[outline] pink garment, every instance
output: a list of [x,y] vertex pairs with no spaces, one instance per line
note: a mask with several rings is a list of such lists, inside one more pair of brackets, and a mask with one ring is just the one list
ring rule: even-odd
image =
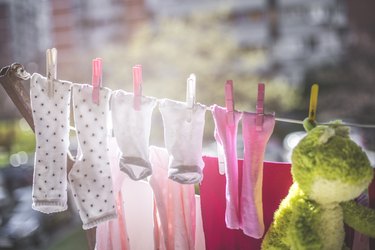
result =
[[125,250],[130,249],[129,244],[128,238],[126,230],[125,219],[123,208],[123,201],[121,188],[124,180],[124,175],[118,167],[120,155],[115,138],[111,138],[109,142],[109,153],[110,163],[113,179],[113,189],[115,196],[116,201],[117,219],[105,222],[98,225],[96,231],[96,250]]
[[262,194],[263,176],[263,163],[265,151],[268,141],[272,134],[275,123],[274,115],[263,115],[263,125],[258,131],[256,124],[256,114],[244,112],[242,118],[242,128],[244,148],[244,158],[240,202],[240,212],[243,232],[247,235],[256,238],[261,238],[264,233],[263,210]]
[[[200,187],[201,208],[206,248],[208,250],[226,250],[230,249],[241,250],[259,250],[261,245],[262,239],[255,239],[244,234],[242,230],[238,230],[228,229],[225,222],[225,208],[226,202],[224,194],[225,194],[226,179],[224,175],[219,174],[218,169],[218,158],[214,157],[202,157],[205,163],[205,167],[203,171],[204,177]],[[263,196],[264,218],[265,227],[267,230],[273,220],[273,214],[278,207],[282,199],[287,195],[292,182],[292,177],[290,171],[291,167],[290,163],[264,162],[263,189]],[[242,177],[242,168],[243,160],[238,160],[239,170],[239,176]]]
[[195,194],[196,217],[196,222],[195,241],[195,250],[205,250],[205,241],[204,234],[202,216],[201,207],[200,196]]
[[130,248],[132,250],[136,250],[155,249],[154,239],[153,216],[153,193],[149,183],[143,180],[135,181],[126,175],[121,174],[125,176],[122,191],[124,202],[123,204],[124,208],[126,225]]
[[241,117],[241,113],[237,112],[233,112],[234,118],[234,124],[229,124],[228,122],[226,109],[218,106],[214,104],[212,111],[213,116],[215,124],[215,138],[218,144],[223,148],[225,157],[225,162],[226,190],[225,194],[226,200],[226,204],[225,219],[227,227],[233,229],[239,229],[241,226],[240,214],[239,197],[239,183],[238,174],[237,151],[236,145],[237,139],[237,134],[238,124]]
[[167,250],[182,249],[186,250],[191,249],[195,249],[196,211],[195,202],[195,196],[194,185],[190,184],[180,184],[168,178],[168,172],[169,156],[166,149],[154,147],[150,147],[150,161],[153,169],[153,173],[149,181],[154,193],[154,231],[155,249],[162,250]]

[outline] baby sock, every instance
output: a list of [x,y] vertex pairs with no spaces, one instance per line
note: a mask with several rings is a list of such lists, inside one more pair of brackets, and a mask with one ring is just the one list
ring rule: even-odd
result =
[[151,119],[153,110],[156,104],[156,100],[154,98],[146,97],[142,97],[142,101],[140,106],[140,110],[135,110],[133,107],[134,94],[119,90],[112,93],[111,103],[113,124],[114,134],[122,154],[120,161],[120,168],[123,172],[127,173],[130,178],[134,180],[139,180],[151,175],[152,171],[148,158],[148,150],[151,125]]
[[31,86],[30,90],[32,113],[34,122],[36,139],[36,147],[34,168],[32,196],[33,201],[32,208],[44,213],[51,213],[63,211],[67,209],[67,155],[69,144],[69,128],[71,83],[62,81],[54,80],[54,89],[53,96],[48,97],[48,86],[47,79],[41,75],[34,73],[31,79]]
[[268,141],[273,131],[275,123],[275,119],[273,115],[263,115],[263,124],[259,132],[257,129],[256,122],[257,114],[244,112],[242,118],[242,124],[244,147],[244,154],[241,198],[240,202],[241,206],[242,230],[247,235],[258,239],[262,237],[264,233],[263,210],[262,194],[263,172],[263,163],[265,151]]
[[239,194],[238,190],[239,186],[238,173],[237,146],[236,147],[237,139],[237,132],[239,120],[241,119],[241,113],[235,111],[233,114],[234,118],[233,124],[229,124],[227,117],[227,113],[226,109],[215,105],[212,108],[212,112],[215,124],[215,138],[219,146],[223,147],[225,158],[226,193],[226,204],[225,219],[227,227],[231,229],[239,229],[241,225],[239,205]]
[[99,105],[92,103],[92,86],[86,84],[76,85],[73,86],[74,119],[77,132],[78,144],[78,151],[76,161],[68,175],[74,199],[78,209],[80,217],[83,223],[83,229],[88,229],[96,226],[100,223],[106,221],[116,218],[116,212],[108,151],[107,121],[109,112],[109,104],[110,90],[106,88],[101,88],[99,94]]
[[162,115],[164,128],[164,136],[166,147],[168,151],[170,159],[168,173],[169,178],[182,184],[187,184],[198,183],[202,178],[202,170],[204,166],[202,158],[202,144],[206,109],[203,105],[197,104],[194,105],[193,109],[188,109],[185,103],[165,99],[160,102],[159,108]]

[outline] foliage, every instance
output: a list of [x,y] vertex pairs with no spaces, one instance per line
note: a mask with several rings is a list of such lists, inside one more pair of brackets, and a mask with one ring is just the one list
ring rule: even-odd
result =
[[10,155],[21,151],[25,151],[26,153],[30,153],[34,152],[35,148],[35,139],[33,131],[29,127],[25,120],[21,119],[22,120],[8,121],[4,121],[0,122],[0,167],[8,164],[9,157]]
[[77,228],[77,229],[68,234],[66,237],[59,241],[51,247],[50,246],[49,250],[58,250],[73,249],[71,250],[78,249],[88,249],[88,245],[87,244],[85,235],[83,230],[79,228]]
[[[227,12],[223,11],[209,15],[197,14],[184,19],[171,18],[160,20],[156,25],[146,24],[139,28],[127,44],[119,44],[105,47],[99,54],[103,55],[104,65],[104,83],[114,89],[119,88],[132,92],[132,80],[131,67],[136,64],[143,64],[143,94],[163,98],[185,101],[186,89],[186,79],[190,73],[194,72],[197,77],[197,101],[207,105],[216,104],[224,106],[224,84],[227,79],[232,79],[234,83],[234,91],[236,106],[238,110],[254,111],[257,88],[257,82],[266,82],[266,111],[282,112],[290,110],[295,106],[298,100],[298,93],[296,88],[290,85],[285,81],[277,78],[271,79],[264,79],[256,73],[266,64],[266,56],[264,51],[259,49],[245,49],[238,45],[223,21],[228,19]],[[208,129],[212,133],[213,123],[209,120]]]

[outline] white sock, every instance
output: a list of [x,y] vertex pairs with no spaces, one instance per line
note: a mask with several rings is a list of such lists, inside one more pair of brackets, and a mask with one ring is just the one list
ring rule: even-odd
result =
[[69,127],[71,82],[54,81],[54,91],[53,96],[49,97],[47,88],[48,86],[47,79],[36,73],[32,75],[30,92],[36,138],[36,146],[33,181],[32,208],[44,213],[51,213],[63,211],[67,209],[67,182],[66,178],[67,166],[67,155],[69,144]]
[[120,169],[128,175],[132,180],[140,180],[152,174],[152,170],[149,160],[149,155],[148,151],[151,126],[151,118],[153,110],[156,104],[156,99],[149,97],[142,97],[142,102],[140,108],[137,112],[133,107],[134,94],[119,90],[112,93],[111,102],[112,115],[114,134],[122,154],[120,161]]
[[206,109],[203,105],[195,104],[193,109],[188,109],[185,103],[165,99],[160,102],[159,108],[162,115],[164,127],[164,136],[165,144],[169,154],[170,158],[168,174],[170,179],[183,184],[199,183],[202,178],[202,170],[204,166],[204,163],[202,159],[202,144],[205,119],[205,113]]
[[94,227],[100,223],[106,221],[116,218],[116,214],[114,194],[108,153],[108,136],[107,121],[109,113],[109,104],[110,90],[106,88],[101,88],[99,95],[99,105],[92,103],[92,86],[85,84],[77,85],[73,85],[73,98],[75,126],[77,130],[78,146],[78,152],[76,162],[68,175],[74,199],[78,209],[80,217],[83,223],[83,229],[88,229]]

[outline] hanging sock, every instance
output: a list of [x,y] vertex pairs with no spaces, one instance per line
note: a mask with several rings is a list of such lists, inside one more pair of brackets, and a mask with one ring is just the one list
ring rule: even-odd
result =
[[168,172],[169,178],[182,184],[191,184],[200,182],[202,178],[202,171],[204,164],[201,157],[202,153],[202,144],[206,109],[203,105],[195,104],[192,109],[188,109],[185,103],[165,99],[160,102],[159,108],[162,115],[164,127],[164,140],[170,157]]
[[153,169],[153,174],[150,178],[149,182],[153,190],[154,196],[154,229],[155,249],[166,250],[184,249],[189,250],[195,250],[196,213],[194,185],[181,184],[171,180],[168,177],[168,170],[169,158],[168,153],[164,148],[150,147],[150,159]]
[[53,80],[54,90],[54,95],[49,98],[47,78],[35,73],[32,75],[30,92],[32,112],[34,122],[36,139],[36,147],[34,169],[32,199],[33,199],[32,208],[43,213],[51,213],[63,211],[67,209],[67,183],[66,179],[67,165],[67,155],[69,144],[69,123],[70,109],[69,111],[70,100],[71,82]]
[[78,151],[76,161],[68,175],[75,202],[79,210],[80,217],[83,223],[83,229],[88,229],[96,226],[102,222],[116,218],[116,212],[114,194],[108,154],[108,146],[107,123],[109,111],[109,104],[110,90],[106,88],[101,88],[99,93],[100,101],[99,105],[93,103],[92,98],[92,86],[85,84],[73,85],[73,96],[75,125],[77,130],[78,146]]
[[227,227],[233,229],[238,229],[241,227],[241,223],[239,201],[239,191],[238,193],[239,186],[237,152],[236,144],[237,142],[237,132],[239,120],[241,119],[241,113],[234,111],[233,114],[234,118],[232,124],[228,122],[226,109],[215,105],[212,108],[212,112],[215,124],[215,138],[220,148],[222,148],[225,156],[224,164],[226,180],[226,190],[225,194],[226,200],[226,204],[225,219]]
[[128,175],[131,179],[136,180],[143,179],[152,174],[152,170],[148,158],[148,151],[151,126],[151,118],[153,110],[156,104],[156,99],[149,97],[141,97],[141,101],[139,110],[135,110],[133,106],[134,100],[134,95],[121,90],[113,92],[111,100],[112,115],[114,132],[117,142],[122,153],[120,161],[120,169]]
[[274,115],[263,115],[263,124],[261,129],[257,129],[257,125],[256,120],[257,114],[244,112],[242,118],[242,130],[244,146],[243,172],[242,179],[240,203],[240,209],[242,224],[242,229],[245,234],[258,239],[262,237],[264,233],[263,210],[262,194],[263,178],[263,163],[265,151],[268,141],[273,131],[275,123]]

